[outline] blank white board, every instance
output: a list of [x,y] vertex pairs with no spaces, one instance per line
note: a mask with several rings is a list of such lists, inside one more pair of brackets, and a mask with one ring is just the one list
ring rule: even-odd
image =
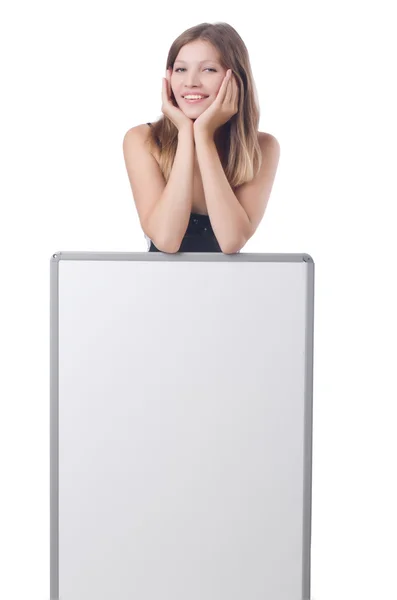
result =
[[314,286],[314,261],[308,254],[122,253],[58,252],[51,257],[51,535],[50,600],[309,600],[310,591]]

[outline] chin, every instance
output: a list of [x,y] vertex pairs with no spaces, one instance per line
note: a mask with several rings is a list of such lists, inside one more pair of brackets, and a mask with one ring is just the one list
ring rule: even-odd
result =
[[190,110],[190,111],[185,109],[181,109],[183,113],[187,116],[191,118],[193,118],[189,116],[193,113],[194,115],[198,115],[196,114],[204,112],[203,109],[199,110]]

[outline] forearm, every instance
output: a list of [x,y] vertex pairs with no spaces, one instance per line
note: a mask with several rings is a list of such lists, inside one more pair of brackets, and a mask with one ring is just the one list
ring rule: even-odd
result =
[[223,253],[233,253],[235,248],[242,240],[250,228],[250,222],[245,211],[237,199],[228,181],[222,166],[215,143],[211,135],[196,132],[195,137],[196,152],[201,175],[207,208],[213,230]]
[[156,240],[159,240],[159,249],[165,252],[177,252],[187,228],[192,208],[193,186],[194,152],[194,142],[193,127],[180,130],[178,136],[178,145],[169,179],[158,202],[152,212],[149,219],[149,230],[156,233]]

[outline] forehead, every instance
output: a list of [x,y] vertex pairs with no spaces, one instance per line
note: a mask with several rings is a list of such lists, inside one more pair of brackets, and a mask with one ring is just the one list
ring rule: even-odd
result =
[[174,62],[184,62],[197,63],[208,60],[220,62],[220,58],[218,50],[209,42],[202,40],[196,40],[184,45],[180,50]]

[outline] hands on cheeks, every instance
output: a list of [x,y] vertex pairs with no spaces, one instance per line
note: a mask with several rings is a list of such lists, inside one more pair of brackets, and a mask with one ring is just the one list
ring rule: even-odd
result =
[[213,136],[216,130],[238,112],[238,102],[239,92],[235,76],[229,68],[219,90],[216,98],[213,102],[194,122],[194,131]]

